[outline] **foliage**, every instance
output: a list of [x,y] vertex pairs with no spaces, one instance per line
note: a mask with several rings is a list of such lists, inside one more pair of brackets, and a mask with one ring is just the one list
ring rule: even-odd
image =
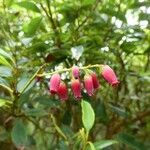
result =
[[[108,149],[124,149],[128,150],[132,149],[145,150],[150,147],[150,116],[150,105],[149,101],[150,97],[150,15],[150,4],[149,0],[70,0],[0,0],[0,100],[0,148],[3,150],[10,149],[45,150],[49,149],[72,150],[84,150],[89,149],[93,150]],[[85,66],[99,64],[108,64],[116,71],[120,81],[119,86],[114,89],[105,83],[100,75],[101,86],[94,96],[90,97],[83,93],[83,97],[81,101],[75,100],[70,92],[69,101],[61,102],[56,96],[51,96],[48,90],[49,75],[55,71],[67,68],[71,68],[74,64],[81,66]],[[44,74],[46,75],[36,79],[38,74]],[[68,78],[63,79],[68,82]]]

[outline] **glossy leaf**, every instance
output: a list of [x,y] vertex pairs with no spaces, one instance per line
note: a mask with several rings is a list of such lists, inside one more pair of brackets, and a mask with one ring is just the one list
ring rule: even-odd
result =
[[106,123],[110,120],[109,119],[108,115],[106,111],[106,107],[103,101],[101,100],[102,101],[97,101],[95,109],[96,114],[100,120],[100,122],[105,123]]
[[34,101],[39,102],[39,104],[43,105],[45,107],[49,107],[50,108],[54,106],[56,106],[54,105],[58,102],[54,100],[52,100],[47,96],[38,96],[40,97],[36,97]]
[[17,146],[17,147],[26,145],[27,139],[27,135],[26,128],[22,121],[20,120],[16,120],[12,129],[11,135],[13,143]]
[[23,30],[26,34],[28,36],[32,36],[34,33],[35,35],[35,33],[37,30],[41,22],[42,18],[40,17],[36,17],[38,18],[33,18],[30,22],[29,24],[25,24],[23,28]]
[[91,131],[89,130],[93,127],[95,119],[95,114],[93,109],[90,103],[89,103],[84,100],[83,99],[81,103],[82,111],[82,121],[84,126],[87,131]]
[[0,48],[0,54],[4,56],[6,58],[8,58],[12,60],[13,63],[13,61],[12,57],[9,52],[5,51],[4,50]]
[[48,114],[44,109],[40,108],[34,108],[32,109],[26,110],[25,112],[27,116],[40,117],[44,116]]
[[12,102],[5,99],[1,98],[0,99],[0,107],[6,106]]
[[12,67],[10,63],[2,56],[0,54],[0,64],[7,66],[11,68]]
[[113,112],[114,112],[123,117],[127,117],[128,115],[128,113],[124,110],[118,107],[111,105],[109,105]]
[[101,140],[99,141],[94,143],[95,148],[96,150],[100,150],[105,148],[114,144],[117,144],[118,142],[114,140]]
[[96,150],[96,149],[93,143],[92,142],[88,142],[89,146],[88,145],[88,150]]
[[[30,79],[31,78],[22,77],[21,78],[17,85],[17,89],[18,91],[22,91],[22,90],[26,84],[27,84]],[[29,90],[32,86],[33,88],[33,86],[35,82],[36,81],[32,81],[30,85],[25,91]]]
[[[7,84],[7,83],[3,82],[3,80],[1,80],[1,78],[0,78],[0,82],[2,81],[3,83],[0,83],[0,87],[2,87],[4,89],[7,90],[9,93],[12,93],[13,91]],[[5,81],[5,80],[4,80]]]
[[143,143],[142,143],[135,137],[129,134],[125,133],[120,133],[119,135],[118,133],[117,139],[121,142],[129,146],[130,147],[131,147],[136,150],[145,150],[146,149]]
[[9,67],[4,66],[0,66],[0,76],[3,77],[10,77],[12,75],[11,70]]

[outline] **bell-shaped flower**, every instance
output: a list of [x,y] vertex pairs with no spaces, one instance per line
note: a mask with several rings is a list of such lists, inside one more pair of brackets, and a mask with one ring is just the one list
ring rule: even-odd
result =
[[63,100],[63,101],[68,99],[68,90],[66,84],[63,82],[61,82],[58,89],[57,93],[60,99]]
[[91,77],[92,77],[93,85],[94,89],[98,89],[100,85],[97,77],[96,73],[92,72]]
[[88,95],[91,96],[93,95],[94,89],[92,77],[91,75],[85,75],[84,80],[84,85]]
[[71,83],[71,87],[75,98],[80,99],[81,97],[81,84],[79,80],[80,79],[72,79]]
[[52,94],[56,94],[58,90],[60,84],[61,78],[59,74],[56,74],[52,75],[52,76],[50,80],[50,93]]
[[119,83],[119,82],[115,73],[114,70],[107,65],[104,65],[102,69],[102,75],[105,80],[114,87],[118,85]]

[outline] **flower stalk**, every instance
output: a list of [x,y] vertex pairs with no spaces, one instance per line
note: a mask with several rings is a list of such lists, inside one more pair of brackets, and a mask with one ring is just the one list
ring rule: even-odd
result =
[[[66,71],[70,72],[72,70],[72,66],[71,68],[66,68],[62,69],[52,72],[48,73],[38,74],[36,75],[39,76],[39,77],[52,75],[58,73],[68,72]],[[96,65],[90,65],[82,67],[79,67],[80,70],[82,70],[94,68],[99,68],[103,66],[104,65],[98,64],[94,64]]]

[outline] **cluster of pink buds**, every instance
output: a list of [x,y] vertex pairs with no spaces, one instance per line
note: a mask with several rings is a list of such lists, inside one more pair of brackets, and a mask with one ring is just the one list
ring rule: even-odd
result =
[[[52,95],[57,94],[61,100],[67,100],[68,98],[68,90],[67,86],[61,79],[60,75],[58,74],[53,74],[50,80],[50,92]],[[84,77],[84,87],[88,95],[91,96],[94,94],[95,90],[97,90],[100,86],[100,82],[99,84],[98,78],[95,72],[94,72],[90,70]],[[71,87],[73,94],[76,99],[80,99],[82,97],[81,93],[82,89],[82,83],[80,77],[80,71],[79,67],[75,66],[73,66],[71,70],[72,70],[72,74]],[[101,73],[103,77],[110,85],[114,87],[118,85],[119,82],[114,71],[107,65],[103,65],[102,67],[102,71]]]

